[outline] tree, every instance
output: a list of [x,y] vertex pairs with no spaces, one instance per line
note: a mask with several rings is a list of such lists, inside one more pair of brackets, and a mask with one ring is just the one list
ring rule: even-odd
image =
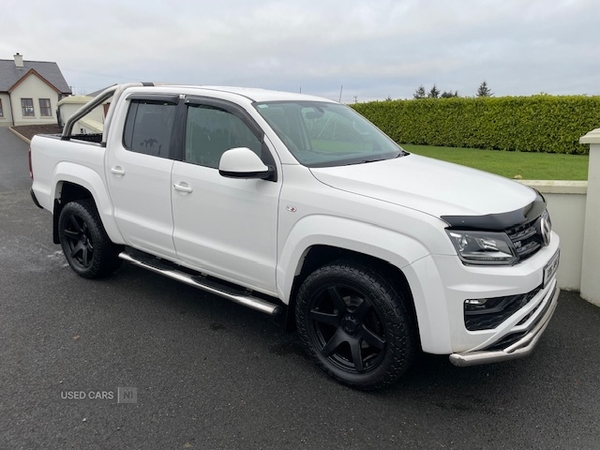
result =
[[444,91],[441,95],[440,97],[443,98],[449,98],[458,97],[458,91],[455,91],[454,93],[451,91]]
[[440,93],[439,89],[437,88],[435,84],[433,86],[427,95],[429,99],[430,98],[438,98]]
[[426,93],[425,89],[423,85],[421,85],[415,92],[413,95],[414,99],[422,99],[426,97]]
[[484,80],[480,85],[477,91],[477,97],[491,97],[494,95],[491,91],[487,85],[486,81]]

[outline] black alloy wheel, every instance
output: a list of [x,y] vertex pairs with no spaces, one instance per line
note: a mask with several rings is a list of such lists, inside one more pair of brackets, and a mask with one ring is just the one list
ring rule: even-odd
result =
[[71,202],[66,204],[60,213],[58,227],[59,237],[64,254],[71,268],[79,275],[85,278],[97,278],[113,272],[120,266],[121,260],[117,257],[122,248],[111,242],[104,229],[94,204],[91,200],[86,199]]
[[65,243],[68,250],[68,258],[82,270],[88,270],[92,264],[94,254],[94,250],[92,238],[89,228],[83,218],[77,215],[71,214],[66,221],[63,232]]
[[382,276],[368,267],[349,262],[337,262],[318,269],[308,277],[299,290],[296,311],[298,329],[306,349],[312,358],[326,373],[345,384],[362,389],[378,388],[394,381],[402,375],[410,365],[416,352],[416,340],[413,322],[404,305],[404,293]]

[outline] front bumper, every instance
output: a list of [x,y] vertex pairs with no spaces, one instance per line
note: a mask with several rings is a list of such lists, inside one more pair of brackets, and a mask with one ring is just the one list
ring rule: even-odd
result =
[[537,320],[531,324],[530,328],[520,335],[515,340],[507,342],[506,346],[499,346],[497,342],[487,349],[475,351],[456,353],[451,354],[449,357],[451,363],[457,366],[463,367],[505,361],[524,357],[532,353],[540,338],[547,326],[556,308],[560,291],[554,278],[553,286],[548,292],[545,299],[541,302],[540,307],[544,311],[539,316]]

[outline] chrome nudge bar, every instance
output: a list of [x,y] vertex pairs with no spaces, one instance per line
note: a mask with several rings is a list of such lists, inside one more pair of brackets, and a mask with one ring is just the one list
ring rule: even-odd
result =
[[556,280],[555,285],[549,296],[551,297],[545,310],[533,328],[515,342],[510,343],[504,348],[493,347],[493,349],[459,353],[454,353],[449,356],[450,362],[456,366],[463,367],[505,361],[523,357],[529,355],[534,349],[547,326],[556,308],[560,290],[556,285]]

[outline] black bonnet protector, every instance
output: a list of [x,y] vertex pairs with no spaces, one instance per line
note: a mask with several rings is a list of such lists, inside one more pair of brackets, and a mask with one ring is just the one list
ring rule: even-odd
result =
[[542,195],[538,193],[536,199],[530,204],[523,208],[510,212],[477,216],[453,216],[449,215],[441,216],[441,219],[447,222],[452,228],[461,229],[469,229],[487,231],[503,231],[509,228],[530,222],[540,216],[546,208],[546,204]]

